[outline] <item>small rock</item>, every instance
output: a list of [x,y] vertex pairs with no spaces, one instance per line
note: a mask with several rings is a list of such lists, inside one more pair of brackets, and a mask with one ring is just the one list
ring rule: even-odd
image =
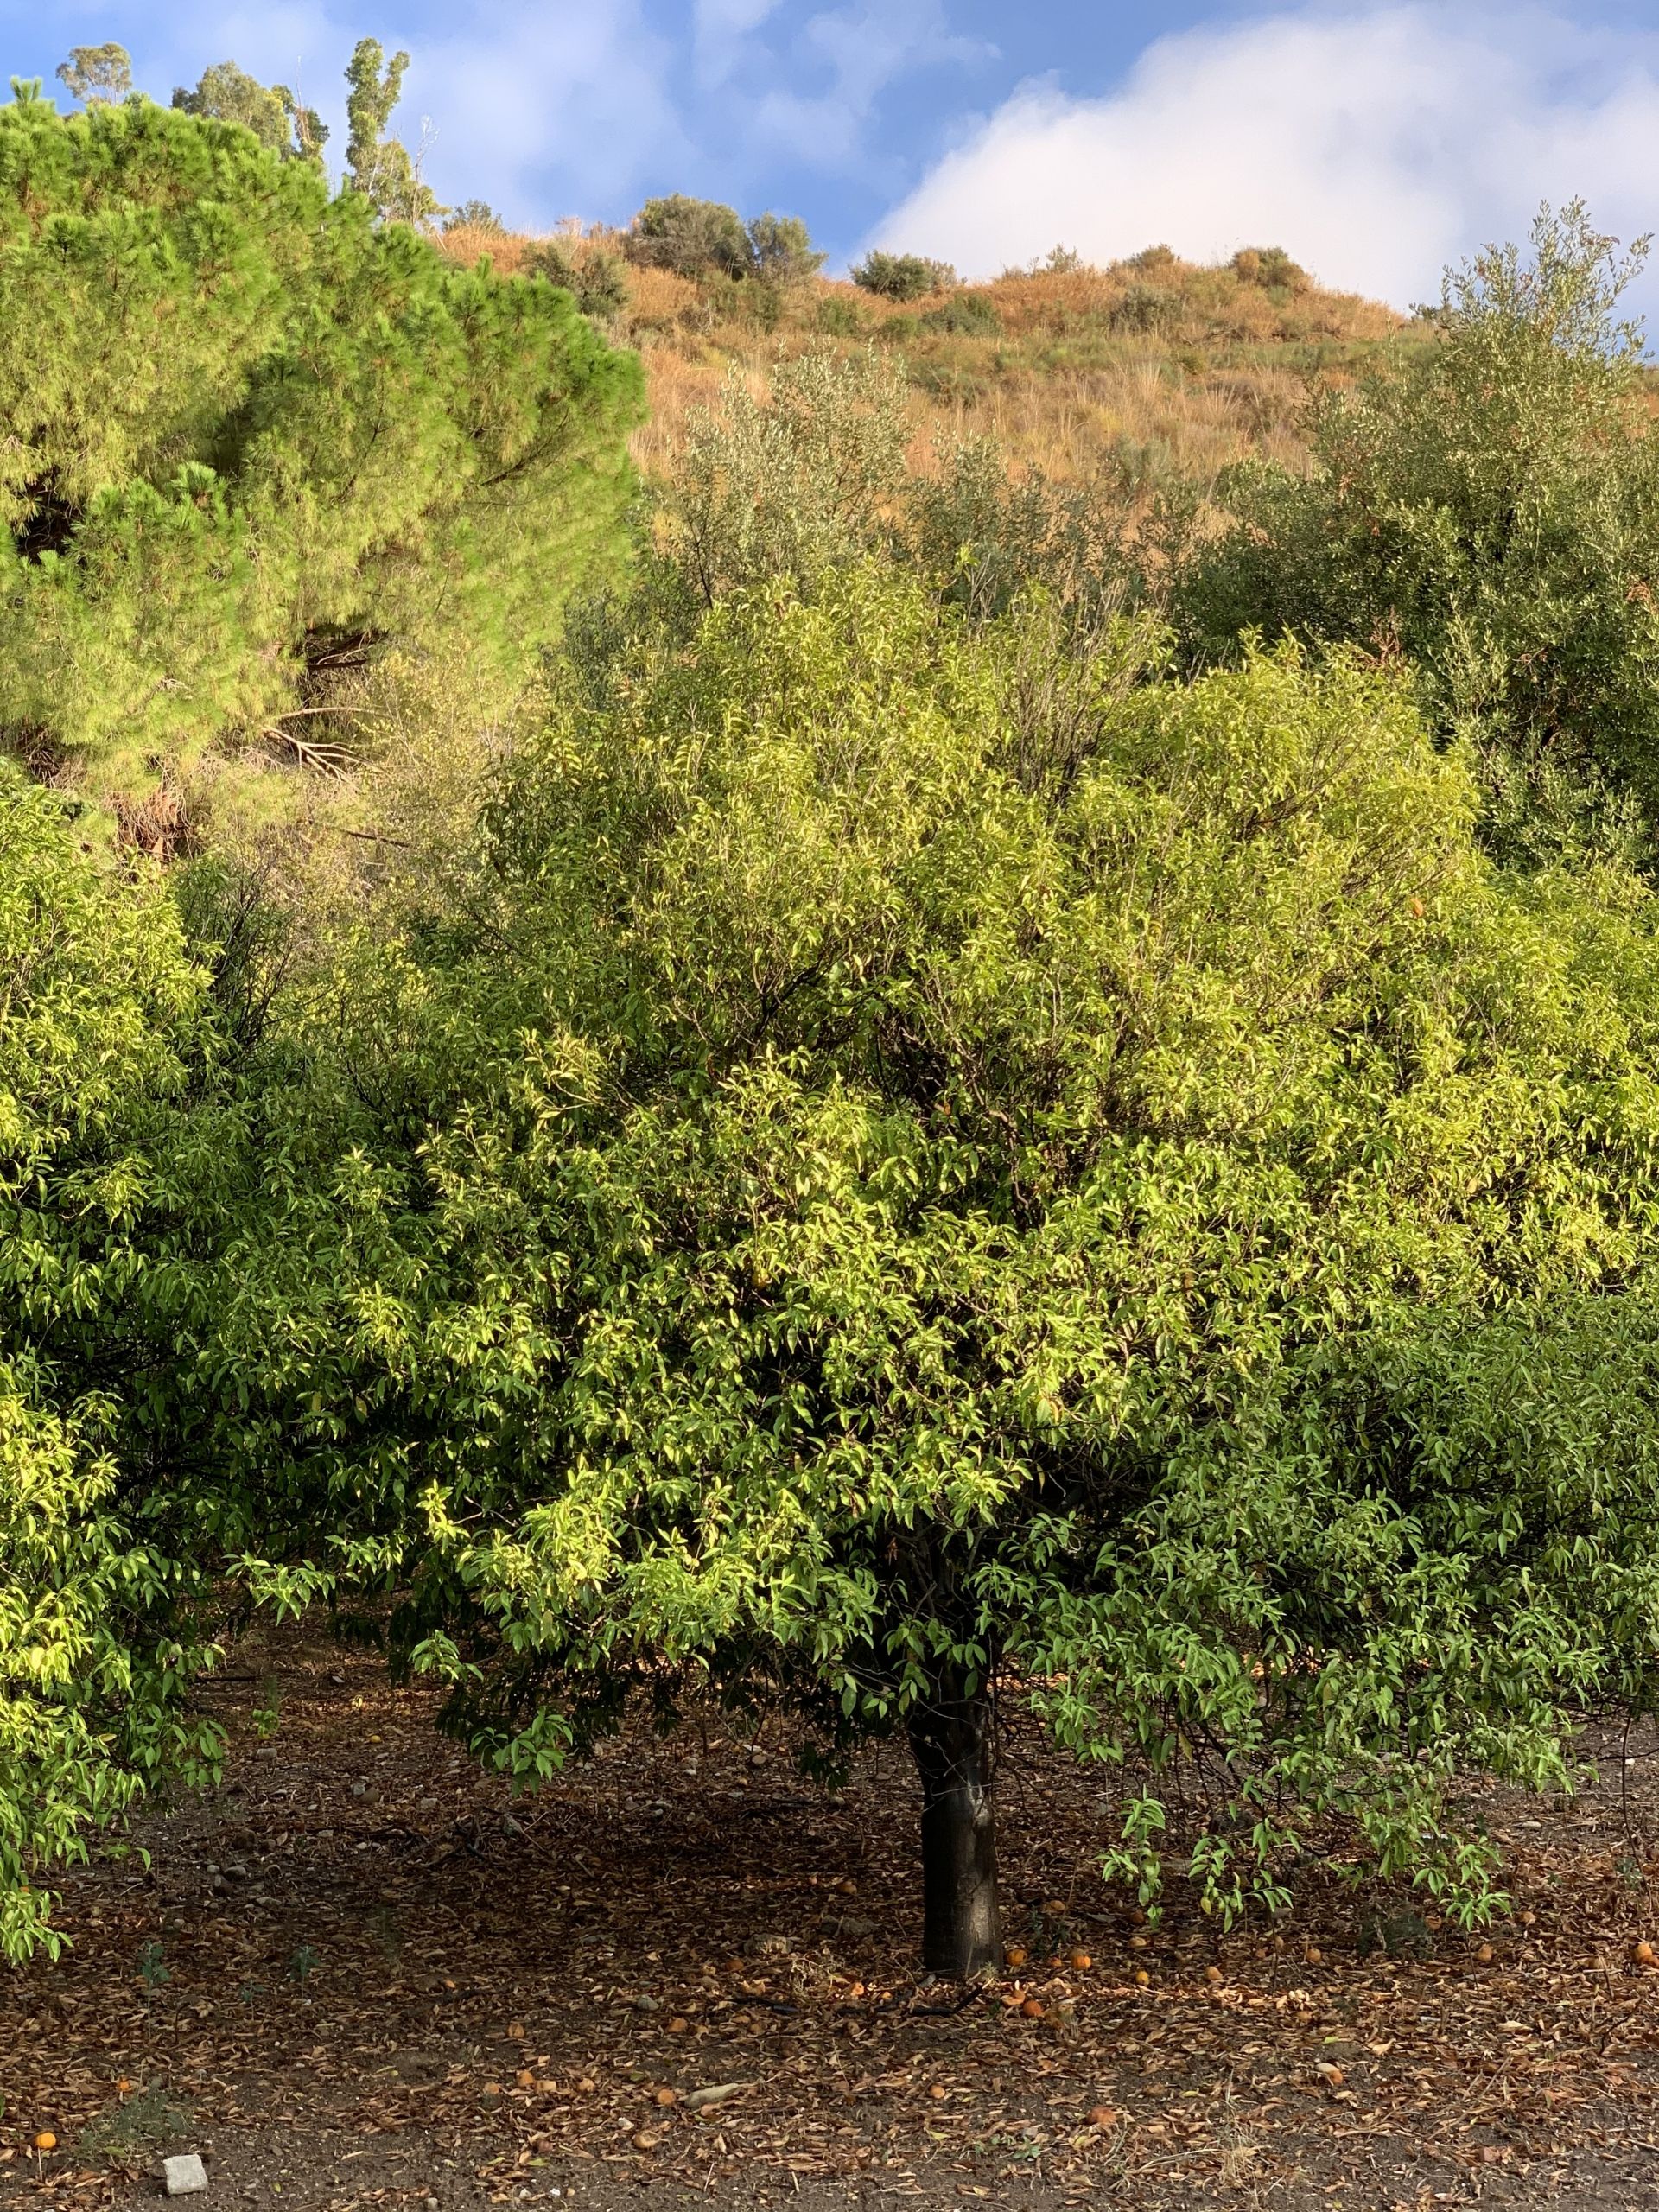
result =
[[207,2176],[200,2157],[194,2153],[167,2157],[162,2163],[162,2176],[166,2192],[170,2198],[205,2191],[208,2186]]
[[641,1993],[633,1999],[633,2008],[638,2012],[647,2014],[654,2014],[661,2010],[658,2000],[648,1994]]

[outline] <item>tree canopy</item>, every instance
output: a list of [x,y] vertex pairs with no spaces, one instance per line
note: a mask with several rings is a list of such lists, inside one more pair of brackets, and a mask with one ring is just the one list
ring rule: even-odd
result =
[[177,87],[173,94],[172,106],[191,114],[243,125],[269,150],[318,162],[329,133],[315,110],[302,106],[288,86],[265,86],[230,60],[207,68],[194,89]]
[[969,1972],[997,1955],[989,1812],[995,1685],[1033,1681],[1059,1738],[1136,1783],[1113,1864],[1155,1898],[1169,1770],[1196,1751],[1227,1810],[1187,1847],[1213,1907],[1272,1898],[1318,1821],[1345,1821],[1371,1859],[1480,1910],[1489,1866],[1446,1809],[1460,1761],[1535,1782],[1561,1772],[1570,1695],[1650,1673],[1659,1585],[1649,1480],[1658,983],[1644,893],[1628,878],[1509,885],[1478,854],[1471,779],[1431,743],[1398,680],[1285,651],[1190,685],[1143,681],[1152,635],[1114,628],[1078,654],[1040,601],[979,625],[878,563],[841,569],[808,604],[768,587],[720,603],[697,629],[572,677],[540,741],[518,755],[489,822],[480,924],[362,948],[307,1046],[315,1071],[279,1213],[234,1253],[216,1358],[247,1385],[274,1589],[400,1592],[393,1647],[449,1681],[451,1726],[518,1771],[544,1774],[640,1695],[662,1710],[692,1691],[790,1707],[830,1766],[869,1732],[906,1734],[923,1777],[930,1964]]
[[1201,533],[1176,564],[1172,604],[1196,660],[1233,650],[1251,629],[1405,655],[1437,726],[1479,748],[1493,799],[1491,829],[1523,855],[1572,836],[1618,834],[1618,795],[1635,800],[1649,844],[1659,791],[1659,621],[1650,581],[1659,565],[1659,436],[1643,393],[1641,331],[1618,307],[1647,251],[1644,240],[1622,257],[1576,202],[1535,225],[1530,260],[1515,247],[1491,248],[1449,276],[1437,320],[1441,341],[1313,404],[1307,428],[1315,465],[1305,477],[1262,462],[1244,465],[1217,489],[1228,525]]
[[406,226],[380,224],[360,193],[332,198],[311,162],[281,158],[239,125],[136,100],[64,118],[27,92],[0,111],[0,404],[14,433],[0,461],[0,575],[10,643],[0,681],[0,728],[31,758],[68,764],[90,788],[131,807],[176,785],[204,749],[224,741],[268,750],[303,737],[320,703],[319,673],[382,640],[403,639],[515,664],[552,634],[568,591],[608,544],[630,486],[622,441],[640,404],[637,362],[609,349],[569,300],[544,286],[455,268]]

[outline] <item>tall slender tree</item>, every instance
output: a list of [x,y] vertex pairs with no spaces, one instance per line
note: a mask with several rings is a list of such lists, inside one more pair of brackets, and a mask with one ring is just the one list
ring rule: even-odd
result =
[[443,213],[434,194],[423,184],[404,142],[389,135],[388,125],[399,100],[410,55],[402,50],[387,60],[378,40],[365,37],[355,48],[346,69],[348,125],[347,166],[353,184],[385,219],[419,226]]

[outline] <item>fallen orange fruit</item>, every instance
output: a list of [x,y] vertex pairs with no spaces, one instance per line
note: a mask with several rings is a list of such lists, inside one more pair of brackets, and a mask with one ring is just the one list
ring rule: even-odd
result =
[[1022,2016],[1027,2018],[1035,2020],[1042,2018],[1045,2015],[1045,2007],[1039,2000],[1034,1998],[1027,1998],[1022,2003],[1020,2008]]
[[1097,2105],[1090,2108],[1087,2116],[1090,2125],[1099,2129],[1110,2128],[1116,2122],[1117,2116],[1115,2108],[1103,2105]]

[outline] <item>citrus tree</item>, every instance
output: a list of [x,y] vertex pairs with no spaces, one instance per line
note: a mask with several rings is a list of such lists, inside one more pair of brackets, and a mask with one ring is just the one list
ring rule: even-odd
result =
[[257,1222],[230,1241],[200,1395],[233,1375],[244,1405],[226,1443],[259,1498],[257,1585],[283,1600],[373,1601],[397,1659],[448,1681],[449,1725],[509,1770],[536,1779],[643,1700],[663,1717],[691,1695],[790,1712],[824,1771],[873,1732],[906,1738],[918,1770],[926,1963],[969,1974],[998,1958],[994,1809],[999,1700],[1032,1697],[1063,1744],[1127,1772],[1128,1814],[1107,1862],[1155,1902],[1178,1770],[1204,1776],[1214,1815],[1180,1847],[1211,1908],[1279,1898],[1299,1853],[1322,1847],[1428,1883],[1465,1913],[1490,1903],[1490,1863],[1452,1816],[1459,1770],[1560,1779],[1567,1705],[1600,1688],[1648,1700],[1656,1646],[1652,1254],[1659,982],[1644,893],[1623,875],[1508,884],[1478,852],[1471,777],[1431,742],[1401,682],[1340,658],[1319,670],[1288,648],[1186,686],[1158,679],[1154,632],[1067,629],[1039,600],[974,625],[920,583],[865,561],[821,580],[808,602],[772,584],[581,665],[508,772],[478,855],[469,911],[346,958],[337,1001],[296,1036],[311,1070],[265,1162]]
[[350,740],[350,725],[323,721],[332,675],[393,641],[492,668],[518,666],[555,632],[569,590],[606,556],[629,484],[622,440],[639,406],[638,361],[609,349],[569,300],[546,284],[456,268],[406,226],[380,223],[363,192],[330,195],[315,164],[284,157],[203,95],[196,114],[136,99],[62,117],[27,86],[0,112],[0,406],[10,433],[0,448],[0,590],[9,642],[0,677],[0,735],[25,759],[130,805],[177,787],[194,758],[226,743],[292,760]]

